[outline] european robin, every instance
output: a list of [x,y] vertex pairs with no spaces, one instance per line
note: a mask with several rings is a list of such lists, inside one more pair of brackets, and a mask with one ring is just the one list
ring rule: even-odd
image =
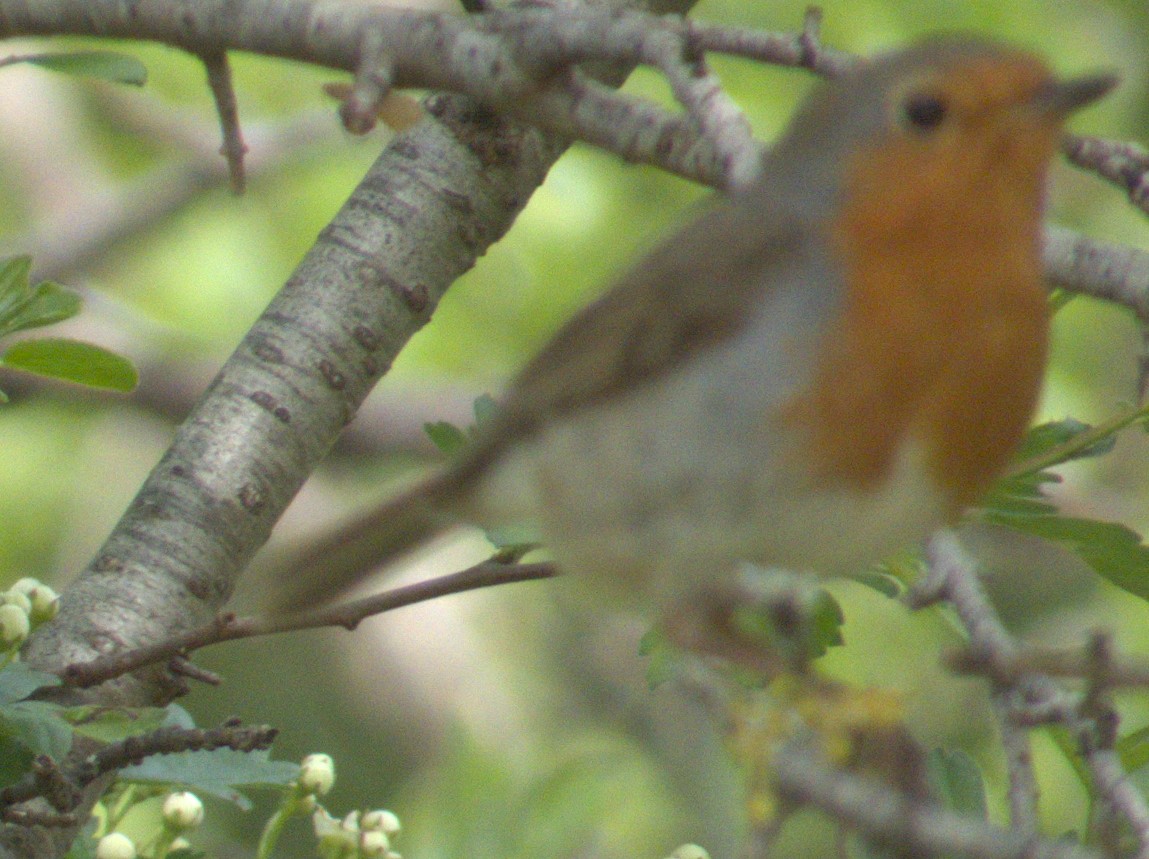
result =
[[935,39],[872,60],[818,87],[762,161],[760,176],[741,191],[725,196],[629,271],[611,290],[568,323],[511,384],[500,413],[462,458],[413,490],[381,506],[298,561],[283,585],[293,606],[330,596],[457,519],[489,524],[526,520],[536,525],[561,570],[579,575],[596,575],[666,611],[728,586],[739,561],[828,574],[853,573],[955,520],[1002,471],[1029,423],[1039,392],[1047,350],[1048,312],[1039,254],[1045,178],[1068,114],[1107,93],[1116,80],[1105,74],[1059,80],[1032,54],[977,40]]

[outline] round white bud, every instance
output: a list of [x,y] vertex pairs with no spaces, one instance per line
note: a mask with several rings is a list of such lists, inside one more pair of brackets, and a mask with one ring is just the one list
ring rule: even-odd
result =
[[334,762],[329,755],[320,753],[306,756],[301,763],[300,773],[298,779],[298,784],[305,792],[318,796],[326,795],[333,787],[335,779]]
[[390,842],[386,833],[376,830],[362,832],[359,837],[359,848],[361,855],[370,859],[385,859],[390,853]]
[[380,831],[393,836],[400,831],[401,825],[398,817],[391,811],[384,809],[376,809],[365,813],[362,817],[360,826],[363,830]]
[[0,648],[11,650],[20,646],[28,637],[31,627],[28,613],[18,606],[13,604],[0,605]]
[[3,594],[2,603],[17,606],[27,614],[31,616],[32,608],[32,602],[28,595],[22,592],[13,590],[9,590]]
[[163,818],[166,824],[173,829],[181,831],[192,829],[200,825],[204,817],[203,805],[200,799],[192,793],[184,791],[170,794],[163,803],[162,812]]
[[682,845],[675,849],[668,859],[710,859],[708,851],[698,845],[689,843]]
[[135,859],[137,852],[134,842],[127,836],[118,832],[113,832],[99,839],[96,849],[96,859]]

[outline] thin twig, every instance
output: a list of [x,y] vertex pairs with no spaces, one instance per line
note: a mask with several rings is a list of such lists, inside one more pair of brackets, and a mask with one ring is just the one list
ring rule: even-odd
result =
[[[1086,679],[1092,670],[1089,658],[1079,649],[1055,649],[1023,648],[1011,654],[996,653],[971,646],[945,654],[947,667],[959,673],[986,677],[999,684],[1015,683],[1024,676],[1034,674],[1071,679]],[[1107,689],[1149,687],[1149,663],[1114,657],[1106,664],[1105,681]]]
[[996,827],[981,819],[958,815],[935,806],[910,800],[891,791],[888,784],[880,780],[847,772],[826,762],[817,752],[807,746],[793,744],[779,749],[772,758],[774,783],[783,798],[817,807],[867,836],[907,848],[916,856],[962,856],[977,859],[1101,859],[1094,851],[1065,842],[1043,840],[1015,830]]
[[392,90],[393,70],[388,64],[382,36],[377,29],[372,29],[363,34],[360,46],[360,58],[351,92],[341,105],[339,111],[344,127],[353,134],[365,134],[374,127],[382,104]]
[[[1128,821],[1138,842],[1137,859],[1149,859],[1149,806],[1122,768],[1106,739],[1116,735],[1110,712],[1105,708],[1105,725],[1099,722],[1097,702],[1085,702],[1092,712],[1089,716],[1082,710],[1083,698],[1073,699],[1044,674],[1023,673],[1006,683],[995,683],[994,697],[1004,705],[997,709],[1003,732],[1029,726],[1039,722],[1064,725],[1077,740],[1081,754],[1101,798],[1111,812]],[[977,578],[973,562],[952,532],[941,532],[930,541],[930,571],[921,585],[912,589],[906,600],[915,607],[943,598],[953,607],[969,634],[971,647],[992,664],[1007,664],[1017,658],[1019,648],[997,617]],[[1027,755],[1011,763],[1011,808],[1026,808],[1037,799],[1028,793],[1033,774]],[[1099,657],[1112,661],[1112,656],[1094,647],[1086,677],[1098,676],[1111,683],[1115,673],[1110,663],[1100,670],[1095,663]]]
[[362,599],[278,617],[239,617],[232,613],[221,613],[210,623],[155,643],[68,666],[60,674],[67,686],[87,688],[145,666],[187,655],[201,647],[234,640],[301,630],[337,626],[352,630],[366,618],[402,607],[448,595],[505,584],[549,578],[558,574],[553,565],[546,563],[506,563],[486,561],[460,572],[396,588]]
[[7,820],[12,806],[37,798],[48,799],[56,811],[70,811],[79,800],[82,789],[103,775],[140,762],[149,756],[226,748],[246,752],[270,748],[279,731],[266,725],[245,727],[232,723],[227,723],[218,728],[201,729],[167,726],[103,746],[93,754],[76,763],[62,767],[44,755],[38,758],[32,772],[19,781],[0,790],[0,811]]
[[244,161],[247,147],[243,140],[239,118],[237,100],[227,52],[221,51],[199,55],[205,67],[207,78],[219,118],[223,140],[220,151],[228,165],[232,190],[237,194],[242,194],[246,184]]
[[1061,148],[1071,163],[1100,175],[1126,192],[1131,203],[1144,213],[1149,214],[1149,152],[1137,144],[1094,137],[1095,136],[1067,135]]

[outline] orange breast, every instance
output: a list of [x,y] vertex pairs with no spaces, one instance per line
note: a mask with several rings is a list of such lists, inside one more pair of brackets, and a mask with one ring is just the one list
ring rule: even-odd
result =
[[[1004,467],[1026,429],[1038,397],[1047,349],[1048,314],[1039,256],[1042,183],[1054,141],[989,137],[966,142],[971,148],[925,154],[905,138],[860,155],[848,168],[841,217],[827,225],[827,238],[845,279],[843,315],[829,330],[819,354],[812,387],[792,402],[787,416],[805,425],[817,479],[862,488],[873,487],[887,475],[903,442],[911,438],[923,446],[931,476],[950,501],[954,514],[975,500]],[[1024,144],[1026,151],[1004,151]]]

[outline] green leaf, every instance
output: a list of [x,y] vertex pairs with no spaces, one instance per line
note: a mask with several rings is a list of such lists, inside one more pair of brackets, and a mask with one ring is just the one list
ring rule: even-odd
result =
[[472,435],[485,429],[494,419],[498,412],[498,405],[494,399],[488,394],[483,394],[475,399],[473,405],[473,412],[475,416],[475,423],[471,430]]
[[99,346],[66,339],[45,338],[18,342],[9,347],[0,357],[0,364],[25,371],[94,387],[126,392],[132,390],[138,382],[138,374],[130,361]]
[[208,855],[206,852],[192,847],[184,847],[168,852],[166,859],[205,859]]
[[537,529],[526,523],[514,523],[506,525],[494,527],[484,530],[484,535],[492,545],[502,552],[513,552],[519,550],[519,555],[525,554],[527,549],[533,550],[539,547],[541,540]]
[[220,749],[151,756],[139,764],[122,770],[119,775],[120,780],[145,784],[178,787],[202,794],[208,794],[227,800],[246,810],[252,806],[250,801],[238,788],[265,787],[281,788],[298,778],[299,765],[291,762],[270,760],[267,751],[259,750],[248,753],[225,748]]
[[55,323],[76,315],[82,306],[78,295],[54,283],[43,282],[32,288],[29,282],[31,257],[21,256],[0,260],[0,336],[26,329]]
[[[1021,462],[1044,454],[1058,446],[1063,445],[1081,437],[1085,433],[1094,428],[1090,425],[1071,417],[1067,417],[1060,421],[1052,421],[1032,427],[1027,434],[1017,457]],[[1111,450],[1115,441],[1114,436],[1104,435],[1094,443],[1086,445],[1081,453],[1073,458],[1078,458],[1099,455]]]
[[683,657],[680,651],[672,645],[661,628],[656,626],[648,630],[641,638],[639,644],[639,655],[647,658],[646,678],[649,688],[653,690],[680,675],[683,667]]
[[96,841],[94,837],[100,822],[93,816],[85,824],[81,831],[75,838],[64,859],[96,859]]
[[891,599],[899,597],[904,589],[901,582],[895,577],[879,570],[870,570],[850,576],[850,578],[866,586]]
[[1074,772],[1080,784],[1088,790],[1093,781],[1087,765],[1081,756],[1079,743],[1078,739],[1062,726],[1051,726],[1045,729],[1045,733],[1054,743]]
[[1149,600],[1149,547],[1143,546],[1140,534],[1121,524],[1061,516],[1042,490],[1047,484],[1059,482],[1060,478],[1046,469],[1053,465],[1103,454],[1112,449],[1116,431],[1146,419],[1146,409],[1131,409],[1093,428],[1071,419],[1036,427],[1029,433],[1022,451],[1023,462],[1020,469],[997,484],[982,502],[981,519],[1057,543],[1076,554],[1100,576],[1140,598]]
[[39,688],[57,686],[61,685],[61,680],[57,675],[34,670],[22,662],[13,662],[3,668],[0,672],[0,705],[5,705],[24,700]]
[[129,55],[108,51],[93,50],[62,53],[47,53],[19,57],[18,61],[54,71],[74,76],[90,77],[115,83],[142,86],[147,82],[147,68],[137,59]]
[[57,284],[50,282],[42,282],[30,291],[28,300],[7,319],[3,330],[7,333],[53,324],[76,316],[82,308],[82,302],[77,294]]
[[15,784],[28,774],[35,756],[33,752],[25,745],[14,738],[5,736],[0,731],[0,788]]
[[0,735],[18,742],[36,754],[48,755],[59,762],[71,748],[72,731],[69,725],[59,717],[59,706],[48,702],[34,701],[22,701],[0,707]]
[[30,256],[23,255],[0,260],[0,331],[6,331],[6,322],[13,312],[27,302],[30,293],[29,278],[32,262]]
[[1123,769],[1131,774],[1149,764],[1149,727],[1144,727],[1118,740],[1115,749],[1120,758]]
[[822,656],[827,650],[844,644],[841,628],[845,621],[844,614],[839,603],[828,591],[818,589],[809,608],[808,653],[814,657]]
[[439,450],[450,457],[467,446],[467,438],[465,433],[453,424],[444,421],[430,422],[424,424],[424,431]]
[[1149,547],[1144,546],[1138,533],[1122,524],[1045,514],[1029,515],[988,512],[985,517],[988,521],[1062,544],[1074,552],[1103,578],[1134,595],[1149,602]]
[[106,743],[114,742],[156,730],[164,724],[167,718],[167,710],[160,708],[105,708],[93,706],[66,708],[60,714],[73,728],[76,733]]
[[1149,416],[1149,406],[1125,409],[1106,421],[1094,426],[1083,423],[1072,418],[1040,425],[1031,429],[1025,439],[1018,457],[1019,464],[1016,472],[1020,475],[1037,473],[1059,464],[1102,455],[1111,451],[1116,441],[1116,434],[1121,430],[1135,423],[1145,423]]
[[928,753],[926,761],[927,776],[935,791],[946,807],[958,813],[984,819],[987,814],[985,786],[980,768],[968,754],[959,749],[949,750],[937,748]]
[[795,589],[786,586],[779,596],[789,605],[786,614],[790,616],[784,624],[778,625],[778,599],[767,596],[758,603],[737,606],[734,613],[736,629],[750,638],[760,640],[764,647],[781,650],[792,656],[804,658],[819,658],[830,648],[845,643],[841,633],[844,615],[838,602],[830,593],[821,588],[807,588]]
[[188,711],[177,704],[170,704],[165,708],[166,716],[163,726],[191,729],[196,727],[194,719]]
[[455,456],[467,447],[471,440],[479,434],[493,420],[498,408],[493,398],[486,393],[473,400],[473,407],[475,422],[464,431],[450,422],[444,421],[424,423],[424,431],[440,451],[449,456]]

